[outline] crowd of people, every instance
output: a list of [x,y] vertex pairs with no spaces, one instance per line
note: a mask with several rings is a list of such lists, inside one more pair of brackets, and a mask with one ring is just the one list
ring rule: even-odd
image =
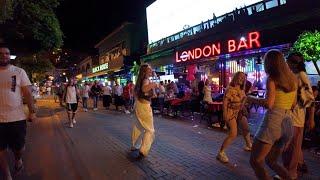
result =
[[[319,110],[316,106],[318,96],[317,93],[317,88],[311,86],[311,84],[306,73],[303,57],[300,53],[291,53],[286,61],[282,53],[277,50],[270,50],[265,54],[264,61],[265,71],[267,75],[266,90],[266,97],[258,97],[249,95],[250,88],[246,84],[247,80],[246,75],[242,72],[235,73],[223,96],[223,118],[228,127],[229,132],[218,151],[216,158],[223,163],[229,162],[229,159],[225,152],[227,148],[237,137],[238,123],[243,131],[245,143],[244,150],[250,152],[250,164],[258,179],[271,179],[265,167],[265,162],[277,175],[273,178],[286,179],[297,179],[299,172],[307,171],[306,164],[303,159],[302,144],[304,131],[310,131],[314,129],[315,125],[315,121],[314,116],[319,116]],[[132,141],[131,156],[138,160],[146,156],[150,150],[155,134],[151,104],[151,98],[153,97],[155,89],[162,89],[164,91],[163,83],[157,84],[149,80],[151,72],[151,67],[146,64],[141,67],[135,90],[137,99],[135,111],[137,120],[133,128],[132,137]],[[247,118],[248,111],[251,104],[257,104],[267,109],[265,116],[258,130],[253,139],[251,139]],[[208,103],[212,103],[212,97],[206,80],[203,87],[202,85],[203,100]],[[277,161],[279,157],[282,157],[282,165]]]
[[[251,153],[249,162],[258,179],[271,179],[265,167],[265,162],[277,175],[273,178],[288,179],[297,179],[300,172],[307,172],[307,165],[303,158],[302,146],[305,135],[311,132],[319,133],[320,125],[319,118],[320,114],[319,105],[319,86],[312,86],[307,76],[303,56],[299,53],[291,53],[286,60],[282,53],[277,50],[269,50],[264,57],[264,65],[267,76],[266,89],[266,97],[250,96],[250,89],[251,85],[243,71],[235,73],[231,81],[224,92],[223,99],[223,118],[228,128],[229,132],[218,151],[216,158],[223,163],[228,163],[227,149],[237,137],[238,125],[242,131],[245,142],[244,150]],[[195,90],[187,86],[183,86],[183,94],[175,82],[167,81],[158,83],[151,80],[154,72],[148,64],[142,64],[139,73],[135,86],[131,80],[125,86],[115,82],[113,87],[96,82],[91,83],[86,82],[80,87],[72,77],[66,85],[60,84],[56,86],[55,92],[59,98],[60,105],[65,106],[68,114],[69,127],[73,128],[76,123],[76,113],[78,109],[78,103],[82,102],[84,111],[88,112],[88,101],[91,97],[94,111],[98,110],[98,101],[102,96],[103,107],[109,109],[113,102],[116,110],[120,111],[123,106],[123,112],[128,114],[134,112],[136,118],[133,124],[129,156],[134,160],[141,160],[148,155],[155,137],[155,130],[153,120],[152,99],[156,97],[160,101],[164,102],[169,99],[176,98],[182,98],[190,94],[196,94],[199,99],[209,104],[213,103],[211,89],[208,81],[202,81]],[[14,173],[19,173],[23,167],[22,154],[24,148],[26,132],[26,120],[32,121],[36,119],[31,83],[24,70],[9,64],[10,52],[7,46],[0,46],[0,70],[1,78],[0,96],[5,99],[0,101],[0,167],[5,179],[11,180],[12,176],[6,158],[6,152],[8,148],[13,151],[15,157],[14,164]],[[248,114],[253,103],[268,109],[258,130],[253,139],[251,139],[248,123]],[[24,97],[29,110],[29,116],[24,111],[22,97]],[[277,161],[278,157],[282,157],[282,165]],[[6,101],[11,101],[11,106],[7,105]],[[314,131],[315,126],[319,131]]]

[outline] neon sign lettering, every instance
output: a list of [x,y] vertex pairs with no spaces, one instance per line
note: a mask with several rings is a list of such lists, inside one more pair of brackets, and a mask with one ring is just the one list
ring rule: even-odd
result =
[[[216,56],[221,54],[222,48],[221,44],[222,43],[219,42],[215,43],[210,44],[212,45],[207,45],[203,47],[198,47],[190,50],[186,50],[181,52],[176,51],[176,56],[175,54],[176,61],[177,63],[182,62],[204,58],[206,58]],[[250,49],[257,48],[261,47],[260,40],[260,33],[256,31],[256,32],[249,32],[247,38],[242,37],[240,40],[231,39],[227,41],[227,45],[226,50],[227,48],[227,53],[237,52],[237,51]]]
[[105,64],[102,64],[93,68],[92,69],[92,73],[95,73],[103,70],[108,69],[108,63],[103,63]]

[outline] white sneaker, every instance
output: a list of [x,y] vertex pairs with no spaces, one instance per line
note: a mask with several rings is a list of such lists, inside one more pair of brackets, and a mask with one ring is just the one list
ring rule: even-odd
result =
[[225,152],[224,151],[220,151],[216,157],[216,159],[223,163],[228,163],[229,160]]
[[73,124],[76,124],[76,122],[75,118],[72,120]]
[[220,126],[221,128],[220,123],[215,123],[211,125],[216,128],[220,128]]
[[97,108],[92,109],[95,111],[96,111],[99,109]]
[[125,114],[130,114],[130,111],[126,110],[125,109]]
[[87,112],[88,110],[89,109],[85,108],[84,111]]
[[243,149],[246,151],[250,152],[252,150],[252,146],[249,146],[245,145]]
[[73,123],[70,123],[69,127],[72,128],[73,128]]

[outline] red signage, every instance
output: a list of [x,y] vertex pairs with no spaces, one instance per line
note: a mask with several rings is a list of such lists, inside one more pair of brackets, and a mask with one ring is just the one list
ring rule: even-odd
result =
[[199,48],[199,47],[189,50],[181,51],[183,52],[176,51],[176,61],[177,63],[182,62],[193,60],[195,60],[203,58],[216,56],[221,54],[221,48],[222,48],[221,44],[227,46],[227,53],[237,52],[237,51],[250,49],[257,48],[261,47],[260,40],[260,33],[256,31],[257,32],[252,32],[248,33],[247,38],[243,37],[239,40],[231,39],[226,42],[228,43],[224,43],[218,42],[210,44],[212,45],[207,45],[203,47]]

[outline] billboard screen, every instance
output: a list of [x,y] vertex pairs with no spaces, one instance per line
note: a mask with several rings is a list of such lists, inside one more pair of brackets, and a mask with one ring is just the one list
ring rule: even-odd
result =
[[149,44],[152,43],[181,31],[187,26],[191,27],[195,25],[199,24],[203,21],[206,21],[213,18],[213,14],[218,17],[234,10],[238,8],[244,7],[256,3],[262,0],[196,0],[158,0],[146,8],[147,13],[147,17],[148,33]]

